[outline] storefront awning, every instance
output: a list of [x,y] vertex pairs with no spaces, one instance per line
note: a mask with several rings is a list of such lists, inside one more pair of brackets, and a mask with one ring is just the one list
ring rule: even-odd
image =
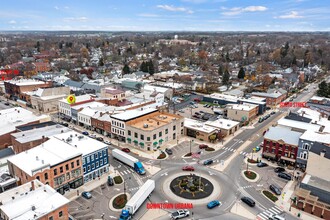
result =
[[142,142],[140,142],[139,145],[144,146],[144,143]]
[[284,157],[286,156],[281,156],[281,159],[287,161],[294,163],[296,162],[296,160],[292,158]]
[[128,141],[131,141],[131,138],[127,138]]
[[160,138],[159,142],[163,142],[165,140],[161,139]]
[[132,141],[135,143],[138,143],[138,141],[136,140]]
[[159,142],[154,142],[153,145],[157,145],[158,143]]
[[276,156],[276,155],[268,152],[264,152],[263,155],[263,156],[268,157],[275,158]]

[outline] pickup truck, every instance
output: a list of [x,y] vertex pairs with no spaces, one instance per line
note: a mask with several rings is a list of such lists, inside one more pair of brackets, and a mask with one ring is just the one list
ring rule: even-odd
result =
[[177,211],[172,213],[171,215],[171,219],[175,219],[174,220],[183,218],[189,216],[190,212],[189,214],[189,211],[186,209],[182,210],[177,210]]

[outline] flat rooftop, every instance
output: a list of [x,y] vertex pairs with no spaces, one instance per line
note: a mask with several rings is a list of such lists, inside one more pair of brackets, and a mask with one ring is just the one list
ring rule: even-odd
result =
[[250,104],[227,104],[227,107],[225,108],[230,109],[244,111],[249,111],[257,107],[258,107],[258,105]]
[[150,116],[143,117],[142,120],[135,120],[131,123],[129,123],[130,126],[141,130],[150,131],[158,128],[171,123],[176,120],[183,118],[183,117],[178,115],[165,113],[157,112],[157,113]]
[[325,191],[330,192],[330,181],[319,178],[315,176],[309,175],[311,174],[306,174],[302,181],[303,184],[309,185],[314,187],[317,188],[321,189]]
[[[43,184],[37,180],[33,180],[34,185],[35,189],[30,191],[32,185],[31,182],[27,183],[4,192],[0,194],[0,199],[2,203],[1,208],[2,212],[4,212],[9,219],[21,220],[34,219],[38,219],[67,204],[70,202],[69,200],[57,192],[52,188],[48,185]],[[31,208],[34,207],[34,209]]]
[[207,125],[196,120],[185,118],[184,123],[184,127],[185,127],[202,132],[211,134],[212,133],[216,131],[217,129],[208,125]]
[[[88,94],[84,94],[86,95],[75,96],[76,100],[76,104],[77,103],[90,100],[94,100],[94,96],[96,95]],[[58,101],[63,102],[68,104],[70,103],[68,103],[66,98],[64,98]]]
[[[62,142],[62,144],[69,145],[74,148],[84,156],[104,148],[108,148],[106,147],[109,146],[104,143],[94,139],[90,138],[75,131],[72,130],[68,132],[55,135],[53,136]],[[67,141],[68,138],[72,139],[70,140],[72,141]]]
[[315,131],[319,131],[321,127],[321,125],[314,124],[302,122],[288,119],[283,118],[278,121],[278,125],[286,127],[289,127],[295,129],[305,130]]
[[326,133],[318,132],[308,130],[304,132],[304,134],[299,138],[305,140],[313,141],[321,143],[328,145],[330,145],[330,133]]
[[41,85],[46,84],[46,82],[30,79],[20,79],[18,80],[12,80],[8,81],[9,83],[14,84],[20,86],[36,85]]
[[240,124],[239,123],[239,122],[231,120],[220,118],[222,119],[220,119],[213,121],[209,121],[205,122],[205,125],[211,126],[213,127],[227,130],[232,128]]
[[278,127],[270,127],[268,131],[265,133],[264,138],[267,139],[271,140],[276,141],[276,142],[281,140],[287,144],[293,145],[294,146],[298,146],[299,139],[302,134],[301,132],[292,131],[290,128],[281,127],[277,126]]
[[18,167],[31,176],[35,173],[42,169],[48,168],[51,166],[58,164],[76,157],[80,156],[82,153],[75,148],[59,139],[50,136],[50,139],[42,144],[38,146],[24,152],[15,155],[7,160],[13,163]]
[[252,92],[253,97],[254,96],[258,96],[270,98],[277,98],[281,96],[282,95],[284,94],[278,93],[272,93],[256,92]]
[[209,95],[204,96],[207,97],[209,97],[219,99],[221,99],[233,102],[237,102],[239,99],[238,97],[230,95],[227,95],[219,93],[213,93]]
[[16,108],[12,108],[1,110],[0,111],[0,118],[1,116],[0,125],[0,135],[1,135],[15,131],[17,126],[25,125],[32,122],[42,120],[46,121],[51,118],[48,117],[50,116],[44,115],[36,116],[32,112],[20,107],[14,107]]
[[157,109],[150,108],[146,109],[142,108],[142,109],[143,110],[139,109],[128,110],[122,113],[112,115],[111,118],[123,121],[127,121],[132,120],[139,117],[158,111]]
[[82,108],[86,108],[88,107],[92,108],[99,107],[103,107],[107,105],[105,104],[100,102],[92,101],[94,102],[90,102],[76,105],[72,106],[72,109],[78,110]]
[[11,134],[14,138],[15,136],[16,141],[20,143],[27,143],[35,140],[39,140],[43,138],[44,137],[50,137],[57,134],[64,133],[71,131],[71,129],[61,125],[57,124],[54,125],[45,127],[43,127],[34,129]]

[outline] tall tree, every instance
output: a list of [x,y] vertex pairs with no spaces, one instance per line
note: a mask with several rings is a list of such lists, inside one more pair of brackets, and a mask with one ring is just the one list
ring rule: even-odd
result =
[[219,65],[218,72],[218,73],[221,77],[223,74],[223,69],[222,65]]
[[104,63],[103,58],[100,58],[99,62],[99,66],[104,66]]
[[222,77],[222,84],[227,85],[229,84],[230,73],[229,75],[228,69],[226,69]]
[[154,65],[151,59],[150,59],[148,63],[147,62],[148,70],[149,74],[152,75],[156,72],[155,71]]
[[240,79],[244,79],[245,75],[245,72],[243,67],[241,67],[238,73],[238,78]]
[[129,74],[130,73],[130,69],[128,65],[126,64],[125,64],[122,71],[124,76],[124,74]]
[[330,83],[327,84],[326,81],[322,81],[318,86],[319,88],[317,92],[317,95],[322,97],[326,97],[329,98],[330,96]]
[[148,68],[146,62],[143,61],[140,66],[140,71],[144,72],[148,72]]

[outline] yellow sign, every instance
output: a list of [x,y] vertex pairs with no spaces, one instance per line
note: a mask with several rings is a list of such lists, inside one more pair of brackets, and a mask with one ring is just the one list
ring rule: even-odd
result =
[[76,100],[75,96],[73,95],[69,95],[67,98],[67,102],[70,104],[74,104]]

